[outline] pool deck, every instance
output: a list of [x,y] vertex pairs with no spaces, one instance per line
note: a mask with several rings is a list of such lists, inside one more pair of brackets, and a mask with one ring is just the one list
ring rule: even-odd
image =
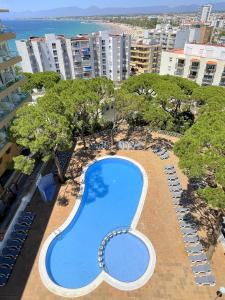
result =
[[[190,263],[187,255],[179,228],[163,169],[164,164],[172,163],[176,166],[183,188],[187,187],[187,178],[182,174],[178,168],[178,160],[172,153],[169,160],[165,161],[161,161],[156,155],[149,151],[116,151],[115,154],[131,158],[137,161],[146,170],[148,177],[148,191],[141,217],[138,224],[137,229],[148,237],[154,246],[157,258],[155,271],[149,282],[143,287],[134,291],[126,292],[115,289],[104,282],[95,290],[92,293],[76,299],[93,300],[122,300],[124,299],[135,300],[141,299],[146,300],[154,300],[158,299],[167,300],[208,300],[215,299],[216,292],[220,286],[224,286],[225,282],[225,258],[221,245],[217,245],[212,261],[213,274],[215,275],[217,282],[215,287],[199,287],[195,285]],[[47,237],[65,221],[69,215],[75,203],[75,197],[79,190],[79,177],[82,167],[84,167],[94,158],[110,154],[108,150],[107,151],[93,152],[93,157],[76,157],[76,155],[72,158],[69,169],[75,178],[73,184],[68,184],[62,187],[60,191],[60,195],[65,194],[69,199],[69,205],[65,207],[60,206],[56,203],[51,205],[47,205],[41,201],[37,195],[31,204],[29,209],[37,212],[37,216],[31,231],[7,286],[0,289],[0,300],[11,300],[19,299],[28,300],[54,300],[65,299],[49,292],[42,283],[40,278],[38,266],[40,249]]]

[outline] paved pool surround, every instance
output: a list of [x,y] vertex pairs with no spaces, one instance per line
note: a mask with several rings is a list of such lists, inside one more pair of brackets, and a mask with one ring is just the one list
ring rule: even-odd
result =
[[[142,166],[135,161],[131,159],[125,157],[115,156],[105,156],[94,161],[88,165],[84,169],[81,177],[81,181],[80,192],[75,205],[70,215],[64,224],[55,231],[48,237],[43,246],[41,250],[39,261],[39,270],[42,282],[50,291],[60,296],[65,297],[79,297],[85,295],[89,293],[99,286],[103,281],[105,281],[114,287],[118,289],[128,291],[137,289],[144,285],[148,281],[152,275],[155,269],[156,257],[154,249],[151,243],[145,235],[135,229],[139,220],[144,204],[145,199],[147,193],[148,181],[147,175]],[[82,197],[85,189],[85,175],[89,168],[98,161],[104,160],[107,159],[121,159],[126,160],[138,167],[142,174],[143,178],[143,183],[141,195],[136,212],[129,229],[131,234],[139,239],[143,242],[148,250],[149,255],[150,259],[146,270],[144,274],[134,281],[128,282],[121,281],[116,279],[111,276],[103,269],[97,277],[93,281],[86,285],[82,287],[78,288],[66,288],[55,283],[49,275],[48,270],[46,266],[46,259],[49,248],[51,244],[70,224],[74,219],[79,208],[81,204]],[[62,272],[66,272],[63,269]]]

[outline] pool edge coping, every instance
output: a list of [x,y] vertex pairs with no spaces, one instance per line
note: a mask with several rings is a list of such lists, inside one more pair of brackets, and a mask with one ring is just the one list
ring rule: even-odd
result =
[[[148,177],[146,172],[142,166],[136,161],[132,159],[125,156],[121,156],[117,155],[111,156],[110,155],[97,158],[92,161],[83,168],[82,173],[80,179],[80,190],[78,195],[76,199],[77,200],[68,217],[62,225],[52,232],[44,242],[40,252],[39,261],[39,272],[42,282],[47,289],[58,296],[71,298],[76,297],[80,297],[88,294],[95,290],[103,281],[105,281],[112,286],[120,290],[129,291],[140,288],[150,279],[154,272],[156,261],[156,254],[153,246],[149,239],[143,234],[139,231],[135,229],[141,216],[146,198],[148,189]],[[131,224],[131,232],[142,240],[143,240],[147,247],[149,252],[150,258],[148,267],[145,273],[137,280],[133,282],[128,283],[119,281],[112,277],[104,271],[103,271],[97,276],[95,280],[90,283],[82,288],[70,289],[62,287],[54,283],[49,276],[47,271],[45,262],[48,249],[51,243],[60,233],[66,229],[73,219],[78,211],[80,206],[85,186],[84,180],[86,172],[90,166],[99,161],[111,158],[116,158],[126,160],[132,163],[137,166],[140,170],[142,174],[143,178],[143,183],[142,192],[136,212]]]

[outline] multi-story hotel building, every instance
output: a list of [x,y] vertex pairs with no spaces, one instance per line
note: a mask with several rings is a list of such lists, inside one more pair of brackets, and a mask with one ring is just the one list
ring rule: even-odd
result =
[[[15,65],[22,61],[21,57],[15,54],[10,51],[8,46],[7,41],[11,39],[15,39],[15,34],[8,29],[0,22],[0,194],[2,189],[10,178],[13,172],[12,163],[12,158],[19,154],[19,150],[16,144],[9,142],[7,135],[7,130],[11,121],[14,118],[16,110],[27,101],[32,99],[29,95],[22,92],[20,86],[25,82],[25,78],[22,76],[17,74],[15,70]],[[8,12],[8,10],[1,9],[0,12]]]
[[153,44],[157,44],[161,45],[162,49],[165,50],[170,50],[174,48],[183,48],[186,42],[198,42],[200,38],[200,28],[196,27],[197,28],[183,27],[185,28],[173,27],[168,24],[158,24],[155,29],[147,30],[145,30],[144,34],[144,38],[148,41],[149,41]]
[[145,73],[159,73],[160,62],[161,56],[161,46],[159,45],[152,45],[148,43],[141,40],[131,44],[131,60],[130,64],[131,68],[131,73],[138,75]]
[[42,38],[32,37],[27,40],[22,40],[16,41],[18,51],[22,58],[22,67],[23,71],[32,73],[46,71],[54,71],[60,73],[63,79],[86,78],[105,76],[115,81],[121,81],[129,77],[130,61],[130,53],[131,37],[128,35],[114,35],[102,32],[86,35],[79,35],[75,37],[67,38],[65,36],[52,34],[47,34]]
[[191,79],[201,85],[208,85],[225,86],[225,47],[205,44],[186,44],[184,49],[174,49],[170,51],[163,51],[161,59],[160,72],[161,75],[173,75]]

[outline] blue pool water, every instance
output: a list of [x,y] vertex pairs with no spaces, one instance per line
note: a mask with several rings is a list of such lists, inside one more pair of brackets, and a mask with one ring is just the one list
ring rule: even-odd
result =
[[130,233],[118,235],[109,240],[107,244],[105,249],[104,256],[105,268],[108,274],[120,281],[125,282],[132,282],[137,280],[144,274],[147,269],[150,259],[150,255],[145,243],[136,236]]
[[142,173],[136,165],[124,159],[116,158],[107,158],[98,161],[91,165],[88,169],[85,176],[85,188],[79,209],[71,223],[60,236],[55,238],[50,245],[47,252],[46,261],[46,267],[50,278],[57,284],[66,288],[81,288],[92,282],[102,271],[98,264],[98,249],[102,241],[106,234],[119,227],[129,227],[131,224],[137,210],[143,187],[143,178]]

